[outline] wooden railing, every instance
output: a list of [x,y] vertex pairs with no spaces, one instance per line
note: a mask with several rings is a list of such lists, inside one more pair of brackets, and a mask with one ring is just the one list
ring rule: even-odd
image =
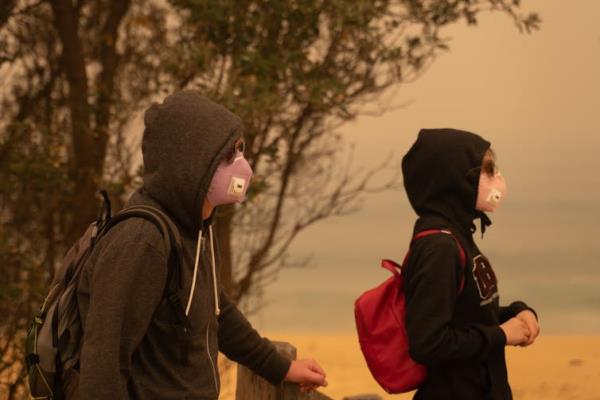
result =
[[[236,400],[334,400],[319,391],[314,391],[307,393],[302,393],[297,384],[285,382],[276,387],[273,386],[265,380],[254,373],[246,367],[239,365],[237,372]],[[283,342],[275,342],[277,349],[289,358],[293,360],[297,359],[297,350],[293,345]],[[377,395],[368,394],[362,395],[346,397],[342,400],[383,400]]]

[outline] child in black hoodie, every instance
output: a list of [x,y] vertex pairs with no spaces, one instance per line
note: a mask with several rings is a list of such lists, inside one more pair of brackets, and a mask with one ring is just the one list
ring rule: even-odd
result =
[[[427,366],[428,376],[413,398],[419,400],[510,400],[512,396],[507,377],[504,347],[508,345],[528,346],[533,343],[539,332],[537,318],[532,309],[522,302],[515,302],[506,307],[499,306],[498,284],[489,260],[479,251],[473,239],[475,229],[474,220],[480,219],[482,234],[491,222],[483,211],[494,211],[506,190],[503,179],[496,169],[490,143],[476,134],[449,129],[425,129],[420,132],[417,140],[403,159],[402,165],[405,187],[411,204],[419,217],[415,223],[414,234],[431,229],[448,230],[451,234],[435,234],[418,239],[412,244],[410,257],[404,271],[407,307],[406,322],[411,357],[416,361]],[[466,265],[462,265],[459,247],[452,236],[458,239],[466,254]]]

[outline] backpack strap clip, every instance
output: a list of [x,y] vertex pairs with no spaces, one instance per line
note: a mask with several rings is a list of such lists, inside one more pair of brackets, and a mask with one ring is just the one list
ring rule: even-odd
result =
[[98,196],[100,197],[101,201],[101,205],[98,211],[96,221],[96,225],[99,232],[108,222],[112,217],[112,209],[110,200],[107,190],[103,189],[98,192]]

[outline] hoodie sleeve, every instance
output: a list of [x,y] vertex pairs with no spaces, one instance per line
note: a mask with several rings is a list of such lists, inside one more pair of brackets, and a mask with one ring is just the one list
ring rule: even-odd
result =
[[80,362],[80,376],[77,398],[102,400],[129,399],[127,386],[130,375],[132,355],[146,333],[153,314],[162,297],[167,273],[167,260],[164,252],[159,251],[152,242],[161,240],[159,232],[150,227],[149,222],[143,221],[136,222],[132,221],[123,221],[123,225],[138,223],[140,227],[147,227],[146,232],[142,239],[127,229],[120,229],[100,252],[89,276],[89,306],[84,323],[85,327]]
[[281,383],[289,370],[291,361],[279,353],[271,341],[260,336],[235,305],[231,301],[223,289],[220,290],[220,303],[221,313],[219,317],[219,328],[218,332],[219,348],[228,358],[245,366],[252,370],[274,385]]
[[537,320],[538,317],[536,311],[528,306],[527,304],[521,301],[516,301],[507,306],[500,306],[500,322],[501,324],[507,321],[512,318],[516,317],[520,312],[527,310],[532,311]]
[[458,326],[452,323],[453,312],[463,271],[457,246],[453,238],[445,235],[436,235],[421,239],[414,243],[408,267],[406,271],[406,322],[410,355],[416,361],[425,365],[433,365],[453,360],[466,359],[483,359],[492,352],[503,347],[507,339],[499,326],[488,326],[477,324]]

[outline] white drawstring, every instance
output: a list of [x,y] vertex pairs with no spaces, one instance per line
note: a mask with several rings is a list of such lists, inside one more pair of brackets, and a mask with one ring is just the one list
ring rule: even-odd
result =
[[192,281],[190,289],[190,292],[185,312],[186,316],[189,316],[189,311],[191,307],[192,302],[196,283],[198,267],[199,263],[201,246],[202,238],[202,230],[200,229],[198,236],[196,251],[194,268],[193,273]]
[[211,251],[212,268],[213,288],[214,293],[215,311],[215,316],[219,316],[220,313],[219,300],[217,284],[216,269],[215,253],[214,249],[213,232],[212,226],[213,225],[209,226],[209,231]]

